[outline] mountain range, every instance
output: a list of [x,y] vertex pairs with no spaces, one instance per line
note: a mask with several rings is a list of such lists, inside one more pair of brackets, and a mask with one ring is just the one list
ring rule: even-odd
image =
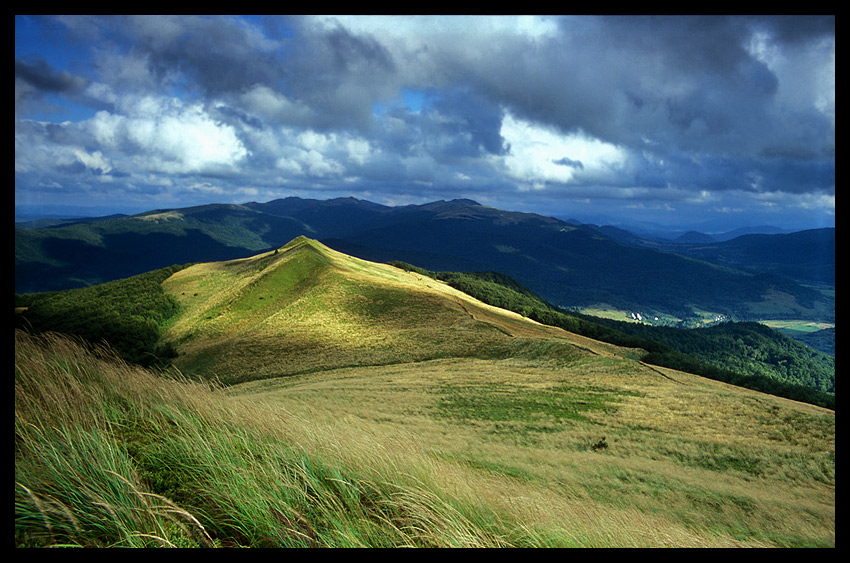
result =
[[367,260],[382,262],[399,260],[431,270],[495,271],[507,274],[558,307],[579,309],[602,305],[619,309],[642,311],[644,315],[686,318],[706,312],[740,320],[789,318],[834,322],[834,228],[775,235],[746,235],[727,241],[674,242],[645,239],[622,230],[572,223],[536,214],[500,210],[465,199],[392,207],[352,198],[318,200],[289,197],[264,203],[218,204],[184,208],[154,210],[136,215],[60,221],[49,226],[21,223],[15,229],[15,284],[17,293],[49,291],[96,284],[175,264],[235,259],[276,248],[301,234],[321,241],[331,248]]

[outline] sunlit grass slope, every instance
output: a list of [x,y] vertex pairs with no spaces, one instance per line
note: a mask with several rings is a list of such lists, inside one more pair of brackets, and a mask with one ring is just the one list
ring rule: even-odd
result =
[[195,265],[173,275],[163,284],[166,291],[177,299],[182,310],[165,336],[177,345],[180,355],[174,362],[184,373],[211,378],[228,383],[313,372],[340,367],[382,365],[455,357],[490,358],[543,355],[565,359],[589,355],[628,352],[533,322],[516,314],[486,305],[441,282],[387,265],[357,259],[337,252],[313,240],[301,236],[279,250],[245,259]]
[[172,274],[162,285],[180,304],[166,332],[178,348],[181,373],[147,371],[58,335],[15,333],[15,545],[329,547],[370,546],[517,547],[829,547],[835,545],[835,412],[640,362],[639,351],[610,346],[485,305],[436,280],[390,266],[356,260],[301,237],[275,252],[240,260],[196,265]]
[[15,361],[15,537],[17,546],[338,547],[640,547],[835,546],[835,413],[668,370],[656,370],[624,358],[587,356],[558,364],[538,360],[458,358],[374,367],[358,367],[252,382],[224,389],[143,370],[55,335],[35,337],[17,333]]

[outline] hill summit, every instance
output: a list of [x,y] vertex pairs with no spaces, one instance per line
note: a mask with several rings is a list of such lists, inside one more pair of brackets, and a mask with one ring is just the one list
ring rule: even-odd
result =
[[511,312],[487,305],[439,281],[386,264],[373,263],[337,252],[314,240],[301,235],[279,249],[242,259],[193,265],[174,274],[162,284],[167,293],[175,297],[182,311],[165,335],[181,352],[174,363],[185,372],[230,383],[313,372],[342,367],[394,364],[453,357],[503,357],[540,354],[569,357],[612,352],[616,347],[596,342],[553,327],[542,325]]

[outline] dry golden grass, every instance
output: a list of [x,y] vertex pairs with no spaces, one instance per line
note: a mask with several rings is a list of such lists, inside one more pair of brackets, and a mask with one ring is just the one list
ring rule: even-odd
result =
[[[94,360],[81,349],[55,338],[47,350],[22,339],[16,343],[16,427],[27,450],[49,452],[58,444],[34,442],[53,428],[70,437],[75,429],[104,440],[141,424],[155,433],[144,437],[144,443],[187,447],[212,463],[200,475],[217,467],[222,489],[203,489],[207,502],[224,501],[239,488],[239,502],[267,506],[262,493],[279,480],[278,450],[291,451],[344,468],[357,468],[356,474],[339,473],[338,482],[380,487],[391,482],[393,507],[405,514],[416,513],[418,531],[406,529],[401,541],[429,545],[641,547],[831,546],[835,544],[834,413],[669,370],[662,373],[628,358],[579,357],[570,363],[519,359],[447,359],[387,366],[346,368],[280,379],[257,381],[219,390],[202,384],[168,380],[108,359]],[[203,515],[203,507],[150,494],[132,465],[110,480],[104,468],[104,488],[130,482],[130,499],[160,499],[153,505],[131,508],[143,517],[125,524],[127,539],[174,544],[221,527],[222,523]],[[20,482],[38,502],[51,501],[42,514],[62,521],[86,521],[86,504],[76,506],[29,480]],[[459,419],[455,403],[445,400],[456,395],[480,400]],[[561,404],[596,405],[575,418],[559,417]],[[481,514],[519,526],[491,533]],[[489,409],[507,395],[526,411]],[[174,537],[173,521],[189,530]],[[165,465],[179,475],[192,467]],[[357,527],[357,520],[348,515],[341,525]],[[553,396],[561,403],[528,402]],[[94,495],[91,511],[104,504]],[[609,446],[594,450],[603,436]],[[109,449],[121,453],[121,440]]]
[[201,264],[182,270],[164,282],[165,290],[177,299],[183,311],[169,329],[166,338],[177,343],[181,354],[175,363],[183,371],[229,383],[310,372],[348,366],[381,365],[450,357],[501,357],[529,351],[543,341],[550,346],[562,344],[566,354],[614,355],[624,350],[536,323],[519,315],[484,304],[443,283],[384,264],[371,263],[338,253],[316,242],[303,239],[275,252],[235,261]]
[[198,265],[175,274],[163,286],[180,301],[183,312],[168,332],[181,354],[176,363],[187,373],[235,383],[227,392],[241,403],[285,412],[312,429],[297,441],[330,447],[351,466],[372,467],[392,460],[397,467],[431,468],[420,476],[436,488],[521,516],[527,538],[534,535],[543,544],[601,546],[832,546],[835,540],[835,412],[640,363],[640,352],[603,344],[485,305],[437,281],[384,265],[357,260],[302,238],[277,252],[238,261]]
[[[570,528],[571,541],[587,541],[587,545],[675,545],[679,546],[776,545],[833,545],[835,536],[834,447],[834,412],[745,390],[687,374],[644,366],[631,360],[580,360],[567,367],[517,360],[452,359],[383,367],[339,369],[306,376],[249,383],[233,387],[230,392],[285,409],[323,425],[367,432],[375,439],[396,445],[411,444],[440,460],[450,461],[438,471],[457,487],[474,481],[477,494],[529,512],[528,519],[547,529]],[[452,419],[439,415],[445,387],[470,388],[484,396],[493,390],[520,395],[563,389],[623,392],[609,410],[587,411],[587,420],[527,420],[517,417]],[[591,446],[604,437],[609,447],[595,451]]]

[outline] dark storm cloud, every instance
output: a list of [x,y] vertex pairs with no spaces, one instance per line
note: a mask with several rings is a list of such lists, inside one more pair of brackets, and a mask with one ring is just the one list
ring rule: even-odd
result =
[[463,88],[457,88],[440,97],[433,107],[446,123],[447,134],[464,140],[464,147],[457,147],[461,151],[472,151],[467,156],[477,156],[483,154],[503,155],[509,148],[501,134],[503,111],[500,106],[476,92]]
[[491,18],[146,16],[71,16],[32,20],[37,25],[51,25],[51,37],[76,39],[75,52],[91,54],[72,68],[40,55],[16,56],[16,117],[33,101],[68,99],[90,108],[87,117],[38,127],[16,119],[16,186],[32,185],[27,176],[37,174],[40,185],[62,184],[49,176],[50,167],[116,180],[112,187],[141,195],[140,186],[157,186],[160,194],[258,199],[278,197],[283,189],[309,195],[311,189],[389,201],[421,201],[453,194],[491,202],[525,200],[551,210],[553,201],[631,201],[637,209],[648,199],[676,204],[750,194],[813,194],[806,204],[824,201],[834,214],[834,17],[625,17]]
[[797,44],[820,40],[824,38],[835,38],[835,17],[831,15],[818,15],[802,17],[789,15],[751,17],[748,22],[753,29],[761,29],[774,34],[781,43]]
[[[446,55],[453,73],[471,82],[486,96],[507,106],[519,117],[556,125],[564,132],[583,131],[605,141],[643,149],[646,141],[657,143],[657,150],[682,150],[734,154],[756,154],[783,138],[780,143],[810,146],[812,139],[794,128],[776,127],[775,100],[778,84],[777,76],[748,50],[751,31],[759,20],[719,17],[624,17],[571,19],[562,21],[563,33],[546,41],[545,47],[532,48],[527,38],[492,46],[492,55],[485,59],[453,52]],[[819,132],[824,138],[831,134],[824,119]]]
[[[177,86],[191,89],[205,95],[239,90],[251,84],[274,84],[280,77],[283,69],[274,53],[280,46],[276,41],[267,40],[261,33],[237,18],[225,16],[178,16],[125,15],[121,16],[58,16],[54,18],[63,24],[72,40],[89,43],[100,67],[100,79],[117,88],[122,87],[122,82],[110,80],[118,74],[116,69],[103,65],[119,57],[130,57],[142,61],[151,77],[157,82],[151,86],[170,87]],[[130,87],[139,87],[136,82]]]
[[248,28],[232,18],[218,17],[176,17],[164,20],[140,16],[126,19],[127,38],[134,40],[134,48],[148,56],[153,70],[161,79],[166,80],[175,75],[189,78],[188,85],[199,89],[206,94],[237,91],[254,84],[275,84],[282,74],[282,68],[274,54],[275,45],[260,38]]
[[42,60],[29,61],[15,60],[15,78],[20,79],[37,89],[42,91],[54,93],[76,94],[82,91],[87,85],[88,81],[72,75],[68,72],[56,70]]
[[373,103],[390,99],[398,93],[397,70],[393,56],[386,47],[371,36],[354,34],[339,25],[328,29],[310,29],[301,25],[299,29],[298,39],[287,54],[287,77],[284,90],[314,109],[316,117],[314,125],[321,128],[355,127],[361,129],[366,129],[372,118]]

